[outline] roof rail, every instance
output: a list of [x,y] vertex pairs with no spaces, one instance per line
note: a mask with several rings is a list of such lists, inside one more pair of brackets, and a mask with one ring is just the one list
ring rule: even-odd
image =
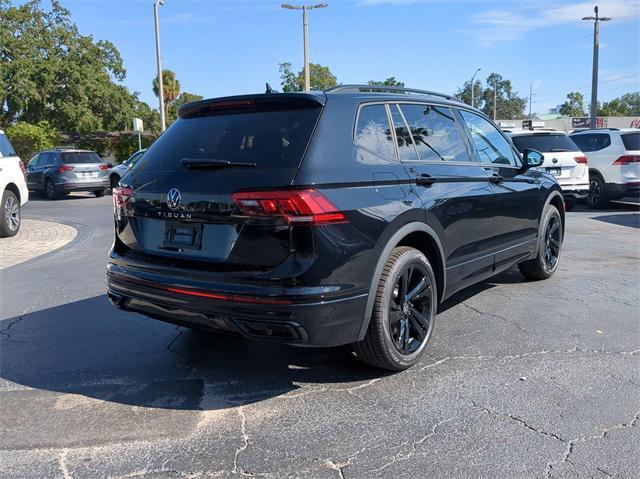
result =
[[355,84],[353,85],[341,85],[324,90],[327,93],[347,93],[370,92],[376,93],[377,92],[383,92],[405,94],[412,94],[434,96],[444,98],[453,101],[462,102],[462,100],[452,95],[425,90],[409,88],[380,85],[359,85]]
[[606,127],[600,127],[592,128],[589,127],[585,128],[577,128],[573,130],[585,131],[589,131],[587,130],[593,131],[600,130],[619,131],[620,131],[620,128]]

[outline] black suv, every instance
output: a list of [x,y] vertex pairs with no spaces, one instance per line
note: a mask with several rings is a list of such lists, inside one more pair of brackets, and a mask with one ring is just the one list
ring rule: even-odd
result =
[[417,363],[431,335],[438,304],[457,291],[517,264],[526,278],[547,279],[557,269],[564,228],[564,208],[561,189],[552,176],[532,168],[542,163],[542,153],[527,149],[522,157],[496,125],[482,114],[450,96],[425,91],[356,85],[309,93],[272,93],[205,100],[180,107],[179,118],[153,145],[114,191],[115,240],[108,264],[108,294],[114,306],[180,325],[310,346],[334,346],[352,343],[360,359],[384,369],[400,370]]

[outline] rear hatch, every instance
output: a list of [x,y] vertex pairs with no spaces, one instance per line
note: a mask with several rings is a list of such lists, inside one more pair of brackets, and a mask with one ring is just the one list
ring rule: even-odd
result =
[[540,168],[557,177],[559,183],[562,184],[563,180],[568,182],[582,178],[587,172],[587,158],[567,135],[563,133],[553,132],[532,132],[531,134],[515,135],[512,138],[513,142],[517,149],[521,152],[525,149],[534,149],[543,153],[545,158],[543,163]]
[[[120,183],[124,186],[114,197],[117,227],[117,241],[129,256],[135,259],[173,265],[238,270],[269,269],[284,262],[291,255],[294,240],[291,225],[282,216],[266,217],[248,215],[239,209],[233,197],[236,192],[279,190],[290,188],[322,111],[323,96],[274,94],[205,101],[187,105],[180,110],[180,117],[152,146]],[[180,263],[170,262],[180,258]]]
[[640,180],[640,132],[631,132],[627,133],[622,133],[621,136],[625,149],[624,155],[615,162],[622,165],[622,173],[625,179],[625,182],[636,182]]
[[90,151],[65,151],[60,154],[62,164],[59,170],[64,180],[80,183],[84,182],[89,183],[93,183],[105,178],[108,174],[108,167],[103,161],[97,153]]

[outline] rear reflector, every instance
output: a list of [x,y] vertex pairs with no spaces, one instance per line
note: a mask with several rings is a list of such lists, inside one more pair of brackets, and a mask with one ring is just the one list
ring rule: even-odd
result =
[[116,211],[120,208],[124,206],[129,200],[133,193],[133,189],[126,187],[115,187],[112,192],[112,196],[114,211]]
[[266,297],[258,297],[244,296],[232,294],[213,293],[209,293],[185,289],[168,287],[165,291],[186,295],[206,298],[210,299],[228,301],[242,303],[260,304],[281,305],[289,305],[293,304],[292,300]]
[[74,170],[74,166],[68,165],[63,165],[57,170],[62,173],[63,172],[70,171]]
[[585,156],[578,156],[573,158],[578,164],[587,164],[588,162],[588,158]]
[[266,217],[282,217],[290,224],[331,224],[347,222],[345,215],[332,203],[328,199],[315,189],[297,190],[263,191],[251,192],[235,192],[232,197],[234,204],[245,214],[249,216]]
[[640,162],[640,155],[625,155],[620,157],[612,164],[615,165],[626,165],[630,163],[635,163]]

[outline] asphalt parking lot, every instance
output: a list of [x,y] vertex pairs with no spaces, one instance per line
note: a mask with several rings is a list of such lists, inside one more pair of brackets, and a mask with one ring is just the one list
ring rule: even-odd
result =
[[568,214],[566,239],[559,272],[546,282],[525,282],[517,270],[506,272],[443,303],[428,354],[416,368],[397,374],[382,374],[357,363],[346,349],[316,350],[298,349],[194,332],[111,308],[105,295],[105,263],[112,236],[111,199],[77,195],[54,203],[35,199],[23,209],[27,218],[58,221],[78,229],[72,242],[56,251],[1,271],[0,422],[0,476],[7,478],[156,478],[256,476],[263,477],[347,478],[486,477],[640,477],[640,209],[622,205],[596,212],[580,208]]

